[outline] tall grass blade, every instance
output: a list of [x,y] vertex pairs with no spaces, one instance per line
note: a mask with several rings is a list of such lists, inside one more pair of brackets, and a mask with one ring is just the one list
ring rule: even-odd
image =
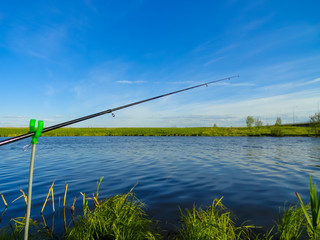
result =
[[65,185],[65,190],[64,197],[63,208],[65,208],[66,197],[67,195],[68,184],[66,182]]
[[308,223],[311,229],[313,229],[313,225],[308,213],[306,207],[303,202],[299,194],[300,193],[295,192],[297,193],[295,193],[299,201],[301,207]]
[[[43,212],[45,207],[48,200],[50,194],[53,189],[54,182],[53,182],[49,189],[44,203],[40,213],[41,215]],[[54,210],[54,206],[53,204],[53,208]]]
[[6,208],[8,207],[8,205],[5,199],[3,194],[1,192],[0,194],[1,196]]

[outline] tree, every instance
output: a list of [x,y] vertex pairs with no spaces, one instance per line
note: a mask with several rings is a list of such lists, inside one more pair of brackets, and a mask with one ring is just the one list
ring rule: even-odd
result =
[[246,119],[246,124],[248,128],[251,128],[253,123],[254,123],[254,118],[252,116],[248,116]]
[[316,135],[320,135],[320,112],[316,113],[314,115],[310,116],[310,126],[314,128],[315,132]]
[[277,117],[275,124],[275,126],[271,128],[271,136],[273,136],[280,137],[284,135],[283,131],[281,127],[282,122],[280,117]]
[[256,118],[254,123],[255,123],[256,128],[257,127],[261,127],[263,125],[262,121],[258,118]]
[[320,124],[320,112],[316,113],[314,115],[310,116],[310,121],[311,125],[314,125],[319,126]]
[[275,124],[275,126],[281,126],[282,122],[281,118],[279,117],[277,117]]

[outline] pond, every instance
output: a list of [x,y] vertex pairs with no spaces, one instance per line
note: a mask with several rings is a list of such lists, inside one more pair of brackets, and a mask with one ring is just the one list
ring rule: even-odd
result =
[[[82,214],[82,198],[80,191],[90,197],[95,193],[99,179],[104,177],[100,187],[100,199],[128,191],[134,186],[134,193],[145,205],[148,215],[155,220],[159,220],[162,228],[172,231],[179,223],[179,209],[190,208],[195,204],[202,207],[209,206],[214,198],[224,197],[223,202],[241,221],[248,220],[250,224],[261,226],[267,229],[273,225],[278,218],[280,208],[287,204],[298,204],[295,192],[299,192],[305,202],[308,202],[309,180],[310,174],[315,182],[320,183],[320,138],[294,137],[273,138],[269,137],[41,137],[37,145],[34,172],[31,218],[43,222],[40,212],[50,186],[54,180],[54,196],[56,212],[53,216],[50,200],[44,211],[44,217],[51,230],[54,220],[54,232],[58,235],[63,235],[63,200],[65,183],[69,184],[66,203],[67,224],[71,224],[71,208],[74,198],[78,197],[75,214]],[[3,215],[0,227],[4,227],[12,218],[24,216],[25,204],[22,197],[13,203],[11,202],[21,195],[20,186],[26,194],[31,147],[23,152],[23,147],[29,143],[30,139],[0,147],[0,189],[9,205]],[[0,198],[0,212],[5,207]]]

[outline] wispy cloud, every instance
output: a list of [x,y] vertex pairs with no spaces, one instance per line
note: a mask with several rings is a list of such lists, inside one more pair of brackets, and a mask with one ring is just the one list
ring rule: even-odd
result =
[[32,56],[43,59],[50,62],[54,63],[56,61],[54,61],[48,57],[39,53],[38,53],[35,51],[31,50],[27,50],[27,55],[28,53],[31,57]]
[[172,82],[169,82],[169,84],[195,84],[195,82],[193,81],[176,81]]
[[51,85],[47,85],[45,88],[45,94],[48,96],[52,96],[58,91]]
[[3,117],[3,118],[18,119],[25,119],[28,117],[26,116],[22,116],[10,115],[6,115],[4,116]]
[[239,30],[242,32],[247,32],[255,30],[261,28],[262,26],[263,25],[272,18],[272,15],[267,15],[269,16],[266,16],[262,18],[255,19],[252,21],[251,21],[247,24],[242,26]]
[[306,84],[304,85],[310,84],[317,83],[315,82],[320,82],[320,78],[319,78],[306,82]]
[[12,30],[5,36],[6,42],[9,48],[15,52],[19,53],[23,53],[33,57],[39,58],[46,61],[55,62],[51,59],[58,53],[61,51],[67,38],[67,26],[63,25],[43,25],[39,22],[36,27],[37,31],[31,31],[29,25],[20,23],[18,24],[12,24]]
[[216,85],[227,86],[238,87],[242,87],[255,86],[255,84],[247,82],[237,83],[223,82],[219,82],[217,83],[216,84]]
[[139,80],[135,81],[121,80],[120,81],[116,81],[116,83],[125,84],[136,84],[147,83],[147,81],[143,81]]
[[[283,90],[288,90],[294,88],[298,88],[320,82],[320,78],[316,78],[316,79],[308,81],[303,82],[301,81],[292,82],[281,84],[275,84],[258,88],[259,90],[268,91],[273,91],[278,90],[276,91]],[[319,87],[320,89],[320,86],[318,86]]]
[[294,44],[298,40],[308,36],[310,36],[318,32],[319,26],[313,25],[291,25],[293,26],[284,27],[276,29],[274,31],[262,34],[252,38],[246,42],[243,46],[249,49],[242,57],[250,57],[255,56],[264,52],[268,50],[275,49],[281,46],[285,47],[291,44]]
[[227,57],[224,56],[220,56],[222,57],[213,58],[215,59],[210,60],[204,64],[204,66],[208,66],[225,58]]
[[207,41],[203,43],[194,48],[191,52],[196,53],[207,50],[210,45],[212,44],[211,41]]
[[45,119],[41,119],[45,122],[55,123],[56,121],[56,120],[49,118],[43,118]]
[[56,116],[52,116],[52,118],[63,118],[65,116],[61,115],[54,115]]

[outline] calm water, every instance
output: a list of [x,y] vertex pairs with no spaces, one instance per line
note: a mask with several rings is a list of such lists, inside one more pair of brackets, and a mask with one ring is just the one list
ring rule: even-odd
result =
[[[320,185],[320,138],[285,137],[281,138],[259,137],[41,137],[37,146],[35,166],[31,217],[42,222],[40,211],[51,183],[55,181],[54,189],[56,213],[52,218],[51,201],[47,205],[43,214],[50,229],[54,217],[54,231],[60,236],[63,232],[63,211],[62,206],[65,182],[69,184],[67,199],[67,222],[71,222],[70,208],[74,198],[78,197],[76,204],[76,213],[81,214],[82,199],[80,192],[90,195],[95,192],[99,178],[104,176],[100,189],[101,198],[129,191],[137,183],[134,191],[139,199],[146,204],[146,209],[150,217],[161,221],[161,226],[172,231],[179,221],[179,208],[191,208],[195,202],[199,206],[208,206],[214,198],[224,197],[223,203],[233,211],[242,220],[248,220],[253,224],[268,227],[273,225],[278,216],[279,207],[286,203],[298,203],[295,194],[297,190],[302,196],[303,200],[308,201],[309,174]],[[9,206],[2,219],[0,227],[5,226],[11,218],[24,216],[25,203],[22,197],[14,203],[10,203],[20,195],[19,186],[27,193],[27,181],[31,148],[24,152],[21,148],[31,141],[27,140],[0,147],[0,191],[4,194]],[[4,207],[0,198],[0,212]]]

